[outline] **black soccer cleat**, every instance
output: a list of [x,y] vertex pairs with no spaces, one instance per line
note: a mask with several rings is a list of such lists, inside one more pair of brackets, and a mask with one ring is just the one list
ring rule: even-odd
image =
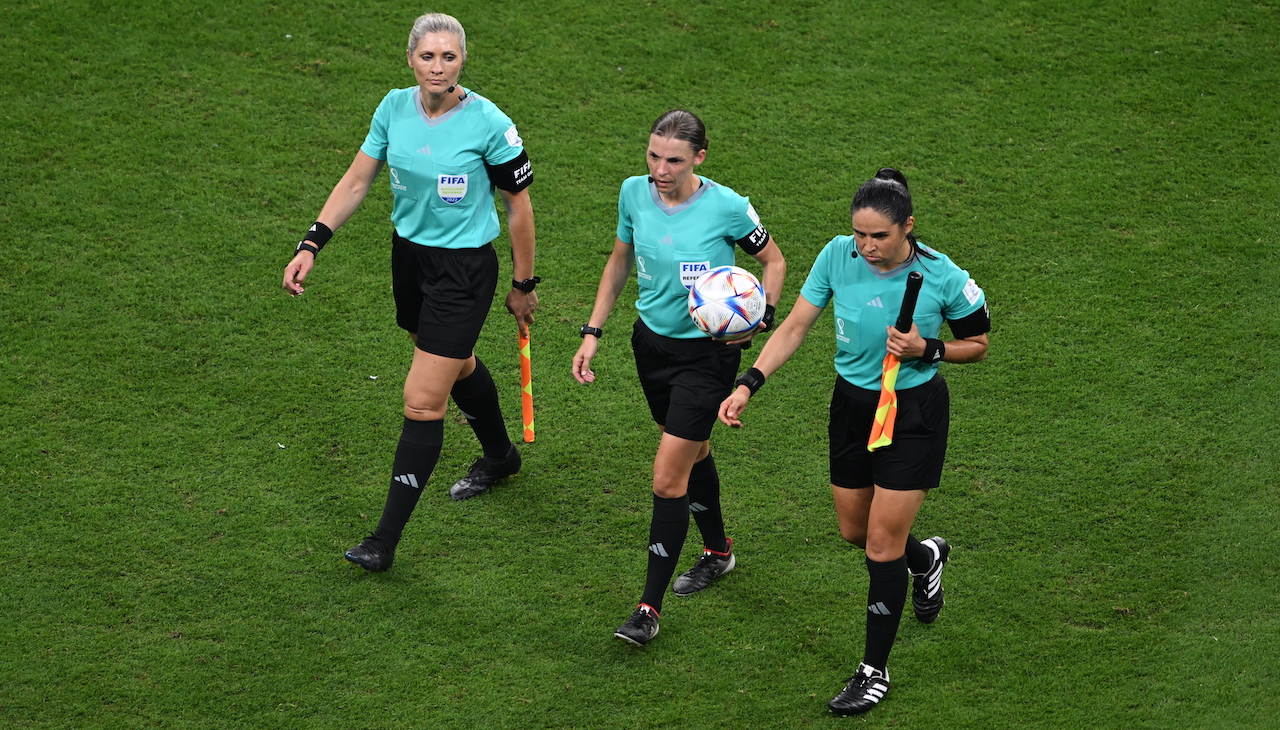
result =
[[941,577],[949,557],[950,547],[943,538],[935,536],[922,541],[935,554],[932,566],[924,574],[913,574],[912,604],[917,619],[924,623],[932,623],[937,617],[944,603]]
[[854,715],[866,712],[876,706],[889,690],[889,681],[887,670],[879,670],[862,663],[853,677],[849,679],[845,688],[827,704],[833,714],[844,716]]
[[659,633],[659,615],[652,607],[642,602],[634,612],[614,633],[614,637],[638,647],[643,647]]
[[362,543],[347,550],[344,554],[344,558],[349,562],[370,572],[383,572],[391,567],[395,551],[395,545],[388,546],[374,533],[365,538]]
[[453,484],[449,491],[449,496],[455,500],[465,500],[486,492],[498,481],[517,474],[521,468],[522,460],[517,448],[512,444],[506,457],[499,459],[484,457],[477,459],[471,466],[468,474]]
[[732,538],[727,538],[727,550],[723,552],[716,552],[704,547],[703,554],[690,570],[676,578],[672,587],[673,593],[679,596],[687,596],[709,587],[716,578],[734,569],[736,565],[736,559],[732,551]]

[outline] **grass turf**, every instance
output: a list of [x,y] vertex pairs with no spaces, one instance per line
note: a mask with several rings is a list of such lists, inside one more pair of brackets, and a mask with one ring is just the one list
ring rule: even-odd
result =
[[[860,554],[840,542],[828,499],[821,427],[831,377],[829,319],[753,404],[746,429],[713,436],[741,567],[705,595],[667,601],[661,637],[641,653],[609,640],[641,590],[653,435],[624,342],[632,287],[610,321],[591,388],[578,387],[566,372],[612,239],[618,183],[639,172],[647,125],[664,109],[685,105],[704,117],[713,145],[701,172],[748,195],[789,258],[788,305],[822,244],[847,230],[848,197],[883,163],[905,170],[916,196],[918,233],[969,269],[988,293],[996,323],[988,362],[946,369],[955,402],[949,468],[916,524],[956,545],[943,617],[927,628],[906,620],[892,659],[893,694],[869,716],[841,723],[886,727],[1272,728],[1279,713],[1271,585],[1277,576],[1277,210],[1274,48],[1280,35],[1276,3],[710,3],[456,3],[445,8],[468,26],[473,83],[517,120],[535,166],[542,305],[533,338],[539,441],[524,448],[526,472],[489,496],[455,505],[442,492],[477,454],[467,427],[450,418],[444,455],[390,574],[363,575],[338,559],[376,521],[388,475],[409,348],[392,323],[386,260],[389,196],[382,181],[321,259],[303,298],[291,301],[277,286],[288,252],[350,160],[383,93],[413,83],[400,51],[415,9],[377,2],[356,8],[240,2],[173,5],[143,2],[8,5],[0,10],[0,182],[0,486],[0,547],[12,566],[0,579],[0,715],[9,727],[800,727],[829,722],[824,705],[859,659],[865,582]],[[479,348],[501,384],[513,435],[518,432],[518,366],[511,323],[497,302]]]

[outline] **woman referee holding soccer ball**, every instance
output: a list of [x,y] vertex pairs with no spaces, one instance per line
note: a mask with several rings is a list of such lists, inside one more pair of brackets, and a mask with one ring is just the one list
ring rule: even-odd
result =
[[283,289],[298,296],[321,248],[360,205],[384,164],[388,165],[393,208],[392,280],[398,326],[408,331],[416,346],[404,389],[404,420],[384,510],[374,533],[344,554],[347,560],[371,572],[389,569],[402,532],[439,457],[443,442],[443,418],[450,395],[467,417],[485,455],[449,490],[453,499],[469,499],[520,469],[521,457],[508,437],[493,378],[473,351],[497,286],[499,266],[491,241],[500,233],[492,195],[496,186],[507,209],[514,271],[506,305],[523,333],[532,321],[537,302],[533,272],[535,239],[533,213],[527,188],[532,180],[531,167],[514,124],[494,103],[458,85],[467,55],[465,30],[453,16],[431,13],[415,19],[405,55],[418,84],[389,92],[375,111],[368,136],[284,271]]
[[[940,536],[918,541],[909,531],[929,490],[939,485],[949,425],[949,394],[944,380],[937,372],[939,362],[972,363],[986,358],[990,320],[983,291],[945,255],[917,243],[913,233],[912,200],[903,174],[885,167],[856,191],[851,208],[853,236],[836,236],[818,256],[793,309],[719,410],[720,421],[736,428],[751,396],[794,354],[825,307],[831,302],[836,320],[836,382],[830,405],[830,470],[833,496],[842,537],[865,550],[869,581],[865,653],[857,671],[828,707],[837,714],[852,715],[872,709],[890,689],[887,662],[905,604],[908,576],[913,576],[912,604],[918,621],[933,622],[944,603],[940,578],[951,548]],[[896,388],[898,407],[891,443],[871,451],[868,445],[880,395],[882,366],[886,351],[901,359]],[[910,272],[920,272],[924,278],[910,331],[904,334],[893,327]],[[955,339],[944,343],[936,337],[945,318]]]
[[648,176],[629,177],[621,186],[616,242],[602,275],[591,316],[581,329],[583,341],[572,362],[573,376],[583,385],[596,380],[591,368],[606,321],[627,281],[634,262],[639,287],[638,312],[631,339],[640,382],[653,418],[662,433],[654,461],[653,502],[645,586],[637,609],[615,632],[615,638],[644,647],[658,632],[663,595],[674,573],[687,534],[691,512],[703,539],[704,549],[695,566],[676,580],[672,590],[683,597],[704,589],[737,563],[720,511],[719,479],[708,442],[719,402],[729,393],[741,356],[741,346],[752,334],[729,343],[713,340],[695,326],[687,309],[688,289],[701,273],[717,266],[734,264],[736,245],[763,264],[762,282],[769,307],[758,331],[769,329],[785,275],[785,260],[746,198],[693,172],[706,158],[708,144],[703,123],[689,111],[673,110],[661,115],[652,126],[647,149]]

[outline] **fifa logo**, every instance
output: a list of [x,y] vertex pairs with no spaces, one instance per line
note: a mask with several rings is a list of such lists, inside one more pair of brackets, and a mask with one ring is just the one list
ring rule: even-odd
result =
[[836,318],[835,323],[836,321],[837,331],[836,338],[839,342],[849,344],[851,339],[845,334],[845,321],[841,318]]

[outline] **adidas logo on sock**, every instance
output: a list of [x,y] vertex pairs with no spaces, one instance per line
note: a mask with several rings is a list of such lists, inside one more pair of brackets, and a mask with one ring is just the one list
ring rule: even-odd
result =
[[669,556],[662,543],[653,543],[647,549],[660,557],[667,558]]
[[690,502],[690,511],[696,513],[700,512],[707,511],[709,508],[696,502]]
[[394,481],[416,488],[420,488],[418,483],[414,474],[408,474],[404,475],[397,475],[393,477]]
[[891,613],[882,601],[868,606],[868,611],[874,614],[885,616],[889,616]]

